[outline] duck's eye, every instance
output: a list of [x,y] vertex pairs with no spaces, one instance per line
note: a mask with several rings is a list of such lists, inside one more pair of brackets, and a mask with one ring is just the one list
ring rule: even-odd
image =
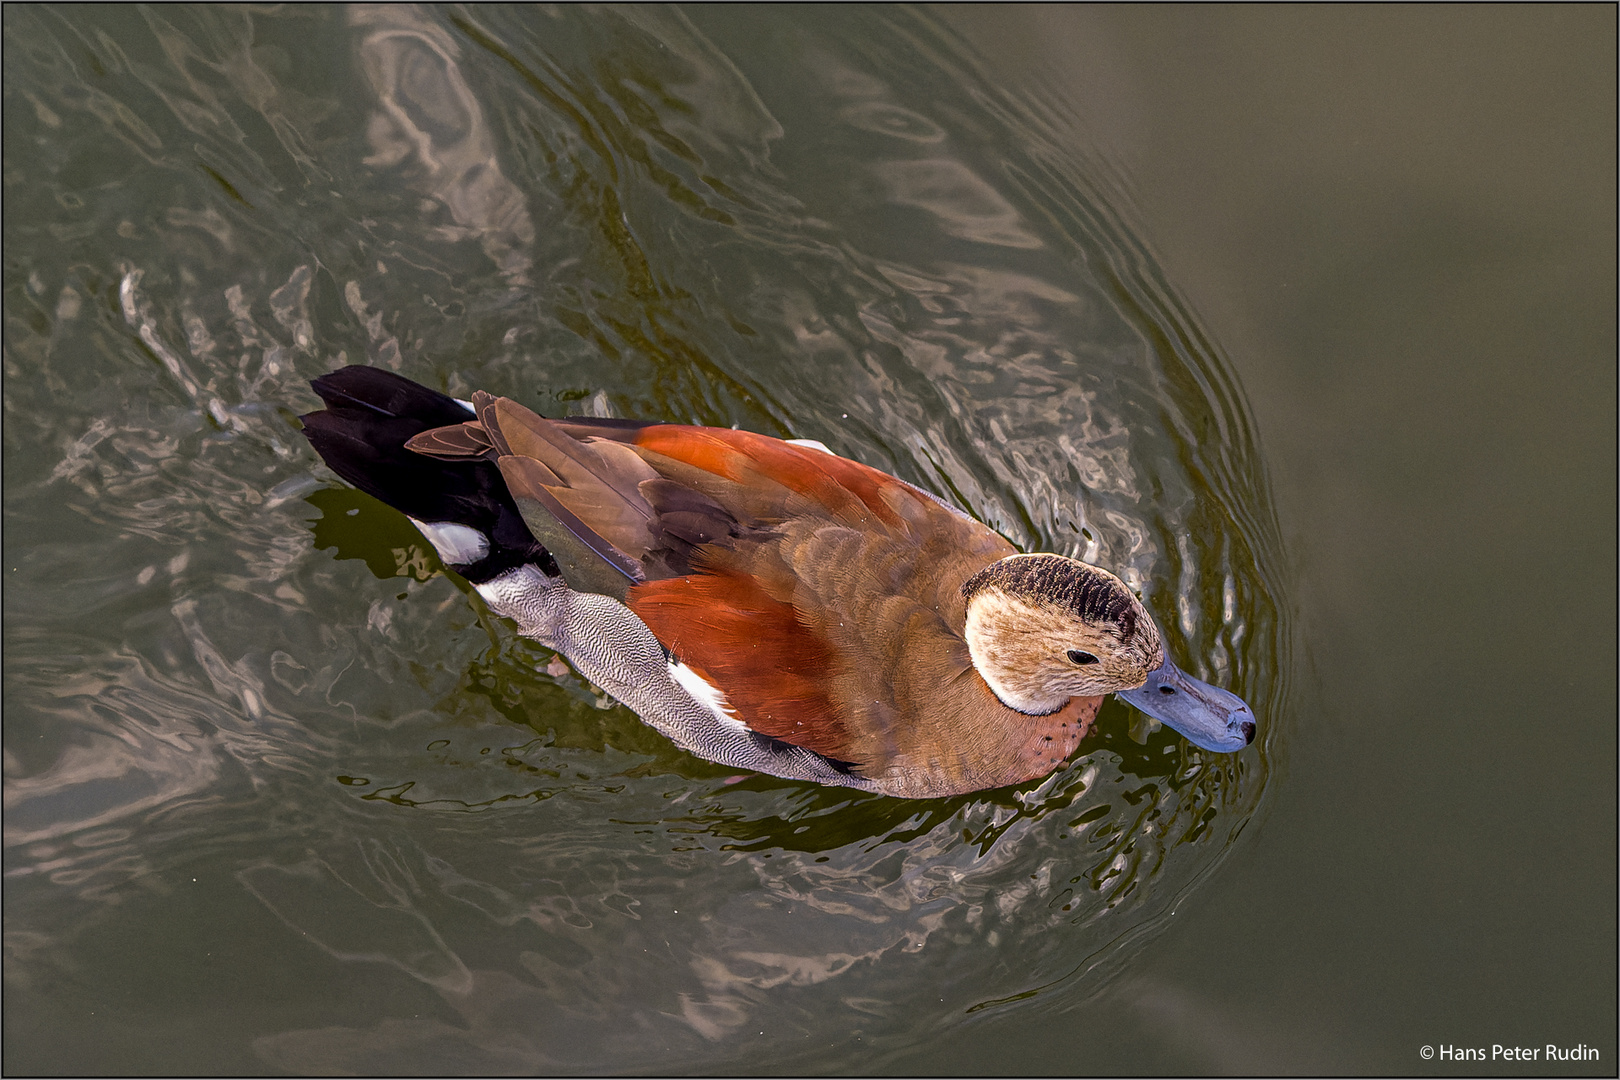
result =
[[1077,665],[1085,665],[1099,663],[1098,657],[1088,652],[1077,650],[1069,650],[1066,657],[1073,663]]

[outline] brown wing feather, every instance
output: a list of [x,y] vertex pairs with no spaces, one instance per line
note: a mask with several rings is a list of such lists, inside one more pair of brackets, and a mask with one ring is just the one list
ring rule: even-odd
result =
[[461,460],[484,457],[492,459],[496,453],[488,433],[479,421],[467,421],[462,423],[423,431],[405,442],[405,447],[417,453],[443,460]]
[[496,399],[482,412],[483,423],[501,435],[513,455],[538,460],[560,479],[561,484],[547,485],[551,495],[584,523],[630,557],[639,561],[648,549],[651,537],[646,526],[653,512],[637,485],[658,475],[631,448],[617,442],[593,440],[581,442],[556,429],[551,422],[508,399]]
[[854,461],[751,432],[661,424],[637,430],[634,445],[747,487],[766,480],[817,503],[828,516],[850,526],[869,527],[879,523],[890,528],[905,529],[926,511],[927,498],[895,478]]
[[631,589],[625,602],[678,658],[722,691],[740,720],[755,731],[842,761],[849,761],[850,735],[827,695],[825,677],[836,661],[829,645],[800,621],[792,604],[775,599],[752,577],[723,570],[641,584]]
[[643,565],[630,557],[577,517],[555,498],[549,482],[553,477],[543,464],[530,457],[507,455],[496,459],[505,483],[531,534],[552,554],[569,585],[576,590],[599,593],[622,599],[629,586],[646,578]]

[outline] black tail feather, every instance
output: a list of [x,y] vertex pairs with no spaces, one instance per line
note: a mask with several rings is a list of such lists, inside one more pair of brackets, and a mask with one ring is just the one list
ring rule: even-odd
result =
[[496,466],[485,460],[450,462],[429,458],[405,449],[404,442],[422,431],[468,420],[473,414],[456,400],[382,369],[352,365],[313,380],[312,386],[328,408],[302,416],[305,436],[327,464],[343,480],[413,518],[431,524],[449,523],[476,529],[489,540],[489,552],[476,562],[449,565],[476,584],[530,562],[555,577],[556,563],[527,529]]
[[357,365],[352,365],[312,380],[311,385],[329,408],[355,408],[394,418],[415,418],[432,427],[449,425],[467,419],[469,412],[467,408],[450,397],[383,369]]

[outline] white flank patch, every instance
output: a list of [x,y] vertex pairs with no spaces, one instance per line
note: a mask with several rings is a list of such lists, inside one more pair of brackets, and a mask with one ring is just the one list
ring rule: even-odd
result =
[[464,399],[455,398],[454,401],[466,408],[469,413],[476,416],[476,410],[471,402]]
[[820,451],[826,453],[830,456],[837,456],[824,444],[818,440],[808,439],[790,439],[784,441],[791,445],[799,446]]
[[464,565],[476,562],[489,553],[489,541],[483,533],[471,527],[452,523],[429,524],[414,518],[409,519],[435,548],[444,563],[454,565]]
[[738,730],[748,730],[747,725],[737,718],[721,690],[683,663],[673,662],[668,666],[671,677],[696,700],[711,710],[721,723]]

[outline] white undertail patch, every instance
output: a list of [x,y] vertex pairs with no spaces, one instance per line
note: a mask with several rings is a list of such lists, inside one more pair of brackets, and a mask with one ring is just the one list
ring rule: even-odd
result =
[[466,565],[474,563],[485,557],[489,551],[489,540],[482,532],[471,527],[453,523],[427,523],[410,517],[413,524],[434,547],[444,563],[451,565]]
[[697,701],[709,709],[722,724],[738,730],[750,730],[736,715],[722,691],[688,666],[678,661],[670,661],[669,670],[672,679]]
[[454,400],[461,405],[471,414],[476,416],[476,410],[471,402],[463,399],[455,398]]

